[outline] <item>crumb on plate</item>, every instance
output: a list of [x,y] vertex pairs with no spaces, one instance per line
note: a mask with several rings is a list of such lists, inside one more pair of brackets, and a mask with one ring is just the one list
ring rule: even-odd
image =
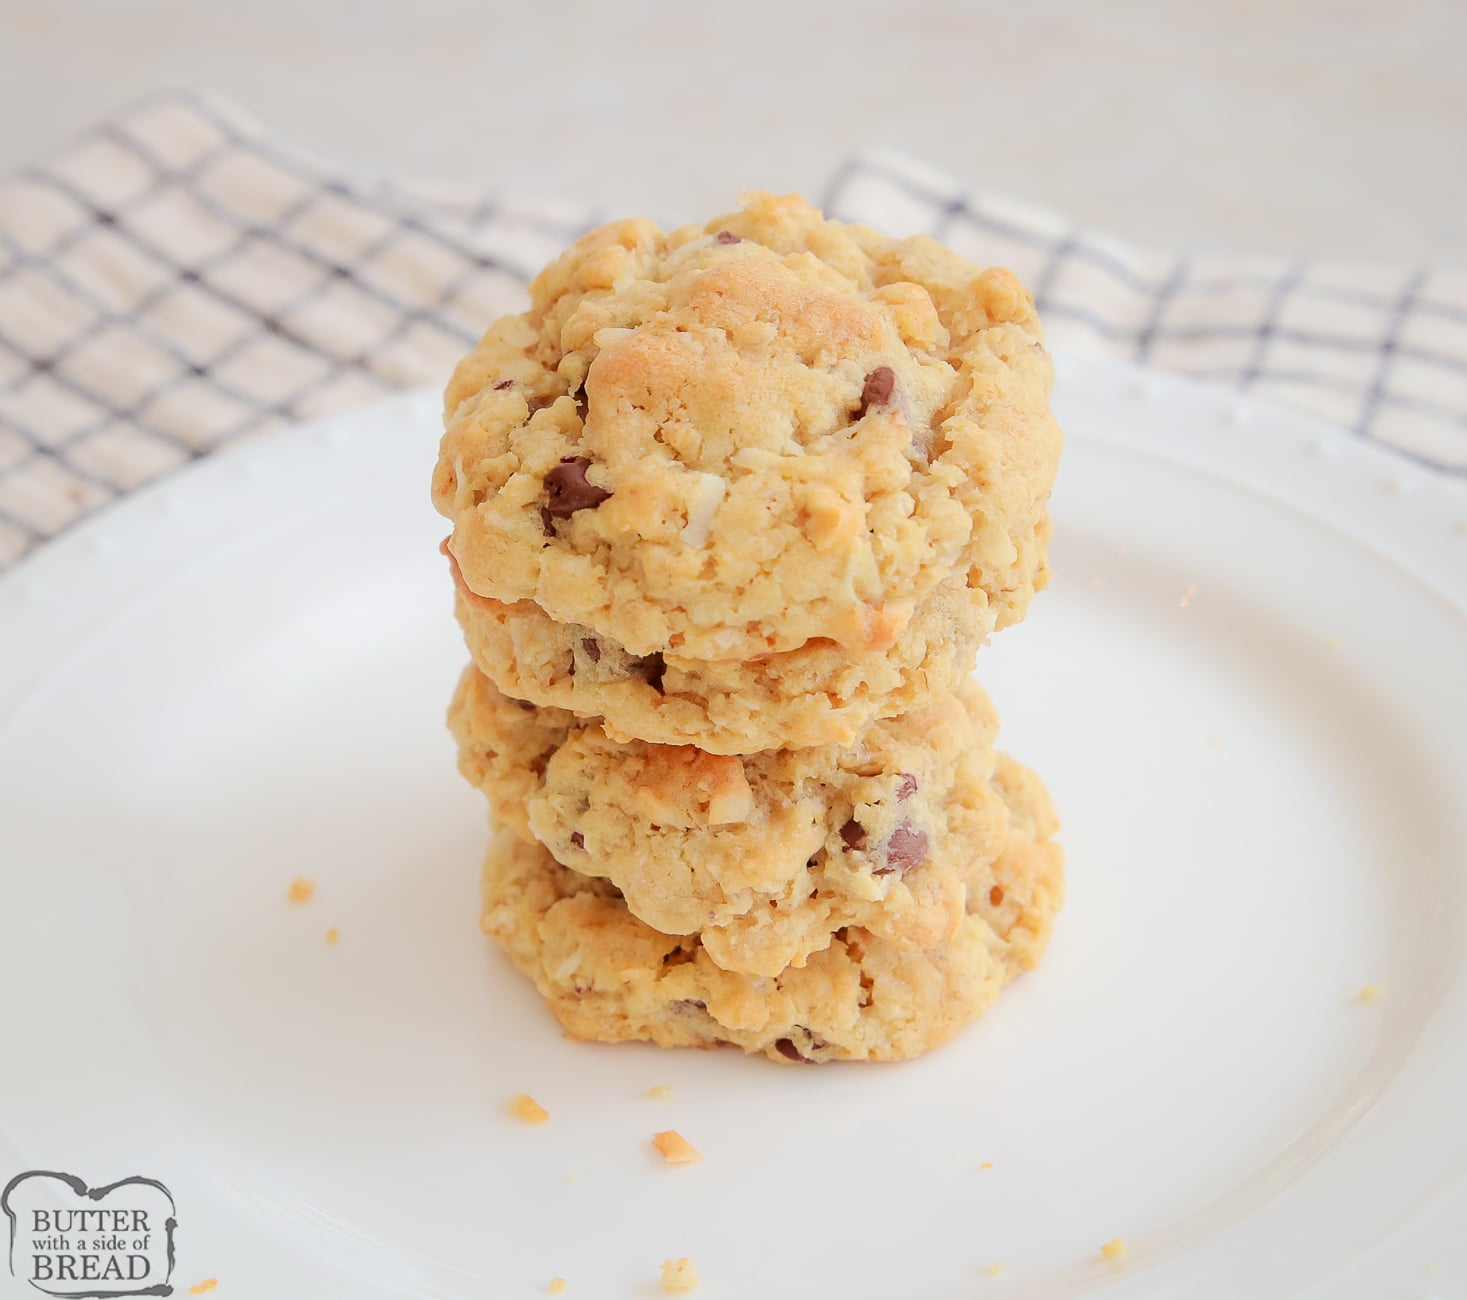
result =
[[1100,1254],[1107,1259],[1115,1261],[1124,1259],[1128,1251],[1124,1239],[1114,1238],[1100,1246]]
[[329,946],[334,946],[338,944],[340,936],[337,927],[331,927],[326,930],[324,936],[324,942]]
[[661,1286],[664,1291],[674,1293],[691,1291],[697,1288],[699,1281],[697,1270],[691,1259],[683,1258],[664,1260],[662,1264]]
[[991,1170],[995,1167],[992,1161],[985,1161],[980,1164],[979,1169],[985,1171]]
[[676,1164],[700,1163],[704,1157],[675,1129],[655,1133],[651,1141],[667,1163]]
[[1184,608],[1188,607],[1195,596],[1197,592],[1197,585],[1194,581],[1189,587],[1184,595],[1179,600],[1179,607]]
[[567,1289],[567,1283],[565,1279],[561,1277],[553,1277],[548,1284],[548,1293],[557,1295],[565,1293]]
[[1363,1003],[1372,1003],[1383,999],[1385,995],[1385,990],[1383,986],[1371,982],[1362,986],[1358,995],[1358,1000]]
[[287,896],[288,900],[293,903],[304,903],[310,900],[314,894],[316,886],[312,880],[302,876],[294,879],[288,887]]
[[989,1264],[984,1271],[986,1276],[991,1278],[1000,1276],[1004,1270],[1004,1264],[996,1261]]
[[530,1124],[539,1124],[545,1122],[549,1117],[549,1112],[527,1094],[521,1093],[515,1095],[511,1100],[508,1107],[510,1113]]
[[189,1294],[194,1295],[199,1295],[214,1290],[218,1285],[218,1280],[215,1278],[207,1278],[189,1287]]
[[646,1091],[645,1096],[650,1099],[656,1099],[660,1100],[670,1098],[673,1089],[668,1085],[658,1085],[650,1088]]

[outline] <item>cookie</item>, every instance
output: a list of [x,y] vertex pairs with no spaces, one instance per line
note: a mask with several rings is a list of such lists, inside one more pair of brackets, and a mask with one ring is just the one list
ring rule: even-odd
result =
[[696,661],[673,655],[633,656],[626,648],[585,626],[557,623],[530,600],[506,604],[469,592],[449,558],[459,585],[456,612],[475,663],[509,696],[601,718],[608,735],[617,740],[643,739],[666,744],[692,744],[716,754],[747,753],[773,748],[852,743],[872,719],[900,714],[940,692],[953,690],[970,672],[987,623],[981,606],[955,579],[931,592],[892,648],[850,656],[830,641],[813,642],[799,649],[748,661]]
[[894,1060],[909,1058],[942,1044],[989,1006],[1007,981],[1034,965],[1042,954],[1063,893],[1062,856],[1051,838],[1057,826],[1052,809],[1038,780],[1001,755],[994,785],[1009,802],[1008,832],[988,890],[969,889],[963,918],[952,937],[929,950],[906,950],[857,926],[842,930],[804,965],[767,978],[720,969],[696,938],[667,936],[636,920],[611,882],[580,875],[558,864],[545,848],[506,834],[492,846],[485,864],[483,929],[501,944],[514,964],[533,980],[558,1020],[575,1037],[605,1042],[649,1040],[664,1046],[711,1047],[728,1043],[779,1061]]
[[996,718],[987,699],[972,681],[912,712],[873,724],[851,745],[721,756],[687,746],[612,741],[596,723],[557,709],[524,709],[471,666],[463,676],[449,714],[464,775],[487,794],[498,819],[580,874],[610,879],[634,917],[666,935],[698,935],[708,956],[725,970],[772,976],[826,947],[839,929],[857,925],[903,949],[928,949],[950,938],[961,921],[968,884],[992,887],[984,870],[1004,845],[1004,803],[991,785]]
[[640,659],[659,654],[710,662],[755,660],[821,641],[857,657],[890,649],[929,595],[950,579],[978,605],[984,633],[1020,619],[1043,571],[1048,502],[1062,440],[1048,407],[1053,374],[1031,298],[1011,272],[975,267],[924,236],[899,241],[829,220],[799,198],[749,194],[740,213],[666,233],[647,220],[618,221],[590,233],[534,279],[529,311],[497,321],[458,367],[445,393],[445,431],[433,480],[433,503],[454,524],[450,545],[470,590],[506,604],[533,602],[554,621],[586,628]]

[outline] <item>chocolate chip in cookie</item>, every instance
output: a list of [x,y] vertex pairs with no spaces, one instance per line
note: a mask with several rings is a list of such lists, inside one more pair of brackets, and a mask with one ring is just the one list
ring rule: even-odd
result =
[[864,415],[870,408],[889,405],[895,389],[895,373],[891,367],[882,365],[874,369],[866,375],[861,396],[860,413]]
[[659,693],[663,693],[663,681],[666,670],[665,661],[661,653],[655,653],[633,663],[630,667],[630,671],[644,680]]
[[717,243],[726,245],[730,245],[742,242],[740,236],[728,230],[720,230],[715,237]]
[[589,459],[582,457],[566,457],[546,474],[544,481],[546,503],[542,510],[552,518],[566,518],[583,509],[594,509],[611,497],[612,492],[589,482],[586,471],[592,465]]
[[929,848],[929,836],[905,820],[892,833],[886,845],[885,857],[886,866],[876,869],[875,874],[885,874],[895,870],[903,874],[920,865],[927,859]]
[[917,779],[913,774],[903,773],[896,795],[898,801],[904,801],[918,791],[919,784]]
[[580,645],[581,650],[592,663],[599,663],[601,656],[601,647],[594,637],[581,638]]
[[493,385],[494,390],[499,391],[507,390],[513,387],[514,383],[513,379],[505,379]]
[[840,835],[843,843],[848,850],[858,850],[864,847],[866,840],[866,834],[864,828],[853,818],[847,821],[840,829]]

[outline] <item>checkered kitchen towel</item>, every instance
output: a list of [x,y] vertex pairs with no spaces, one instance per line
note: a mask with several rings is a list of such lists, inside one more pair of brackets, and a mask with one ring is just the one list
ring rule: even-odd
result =
[[[473,195],[350,180],[278,146],[235,112],[198,96],[168,96],[143,103],[51,159],[0,182],[0,569],[98,507],[234,439],[370,400],[400,387],[437,382],[493,316],[516,306],[533,271],[602,214],[492,193]],[[1139,249],[1073,225],[1048,210],[969,193],[957,181],[901,157],[868,154],[843,167],[824,196],[829,213],[901,233],[928,230],[977,262],[1012,266],[1034,290],[1056,353],[1117,356],[1244,388],[1324,416],[1467,481],[1467,274],[1442,268],[1407,270],[1184,255]]]

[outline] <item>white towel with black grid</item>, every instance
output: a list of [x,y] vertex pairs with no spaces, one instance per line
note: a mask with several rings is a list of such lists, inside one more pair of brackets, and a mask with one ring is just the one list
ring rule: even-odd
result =
[[[439,382],[492,317],[521,303],[526,279],[574,236],[609,215],[490,188],[475,195],[417,185],[356,181],[278,145],[233,109],[201,96],[174,95],[148,100],[91,131],[58,155],[0,181],[0,569],[101,506],[233,440],[362,403],[400,388]],[[841,167],[822,198],[828,214],[901,234],[928,231],[976,262],[1011,266],[1034,291],[1055,355],[1113,356],[1249,391],[1319,415],[1467,483],[1467,271],[1152,252],[1079,227],[1045,208],[972,192],[955,179],[900,155],[866,154]]]

